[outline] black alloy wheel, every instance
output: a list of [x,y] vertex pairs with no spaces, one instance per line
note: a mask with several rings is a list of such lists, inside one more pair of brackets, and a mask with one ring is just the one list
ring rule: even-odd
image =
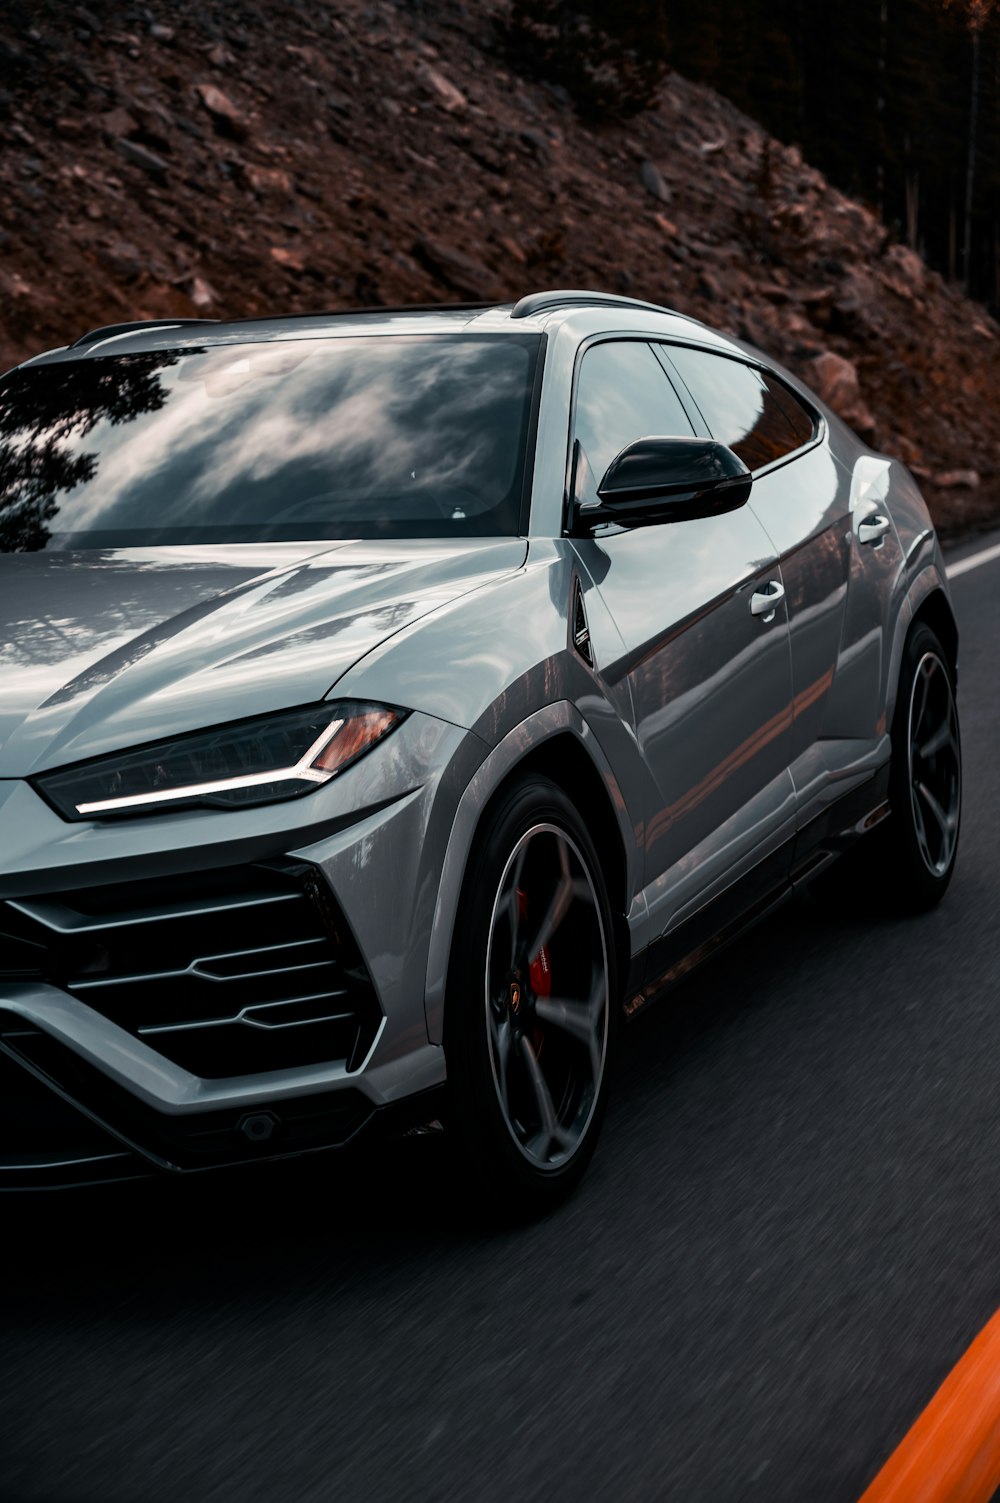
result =
[[488,815],[470,862],[458,923],[449,986],[445,1040],[454,1142],[482,1197],[498,1208],[533,1214],[547,1209],[575,1187],[593,1153],[604,1112],[616,1027],[611,917],[605,886],[594,847],[575,807],[554,783],[537,775],[514,785]]

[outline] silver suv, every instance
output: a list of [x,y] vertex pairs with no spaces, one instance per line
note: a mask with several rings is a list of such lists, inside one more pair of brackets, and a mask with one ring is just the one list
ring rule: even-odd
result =
[[935,531],[914,481],[900,463],[870,451],[796,379],[754,351],[661,307],[594,293],[557,290],[504,306],[392,310],[260,320],[110,326],[20,366],[0,380],[0,1170],[5,1185],[95,1179],[155,1166],[186,1170],[338,1146],[366,1133],[442,1120],[476,1190],[524,1209],[544,1209],[579,1180],[599,1135],[619,1021],[644,1007],[739,929],[815,876],[829,893],[872,880],[910,909],[938,901],[954,868],[960,809],[955,623]]

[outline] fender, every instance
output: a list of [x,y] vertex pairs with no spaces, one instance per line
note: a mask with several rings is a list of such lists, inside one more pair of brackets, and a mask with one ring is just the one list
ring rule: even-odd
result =
[[887,730],[891,726],[894,713],[903,653],[907,635],[913,620],[928,597],[937,591],[942,594],[953,617],[954,613],[951,596],[943,561],[932,531],[928,530],[917,537],[910,547],[904,567],[909,568],[911,560],[929,546],[933,546],[933,555],[925,559],[909,582],[894,614],[893,632],[888,665],[885,702],[885,726]]
[[558,735],[568,732],[581,742],[609,792],[627,861],[627,891],[631,899],[640,890],[637,843],[628,822],[625,802],[615,776],[595,736],[578,709],[567,699],[553,702],[528,716],[501,740],[479,766],[458,803],[442,867],[431,932],[425,989],[425,1010],[428,1039],[437,1045],[443,1041],[445,992],[455,923],[468,859],[483,810],[504,779],[534,750]]

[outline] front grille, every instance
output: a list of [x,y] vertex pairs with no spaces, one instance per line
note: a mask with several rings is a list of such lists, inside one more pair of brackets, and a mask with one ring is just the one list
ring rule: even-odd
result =
[[381,1016],[370,977],[327,884],[313,867],[292,863],[229,868],[0,903],[0,978],[40,977],[53,982],[194,1074],[213,1079],[322,1062],[344,1062],[349,1070],[358,1068],[373,1043]]

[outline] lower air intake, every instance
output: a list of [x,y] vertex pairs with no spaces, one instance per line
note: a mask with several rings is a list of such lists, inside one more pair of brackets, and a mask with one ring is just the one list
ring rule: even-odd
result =
[[231,1077],[317,1063],[343,1062],[348,1070],[358,1069],[373,1043],[382,1017],[368,972],[326,882],[315,869],[304,864],[266,865],[222,869],[0,903],[0,977],[40,976],[56,984],[192,1073],[207,1078]]

